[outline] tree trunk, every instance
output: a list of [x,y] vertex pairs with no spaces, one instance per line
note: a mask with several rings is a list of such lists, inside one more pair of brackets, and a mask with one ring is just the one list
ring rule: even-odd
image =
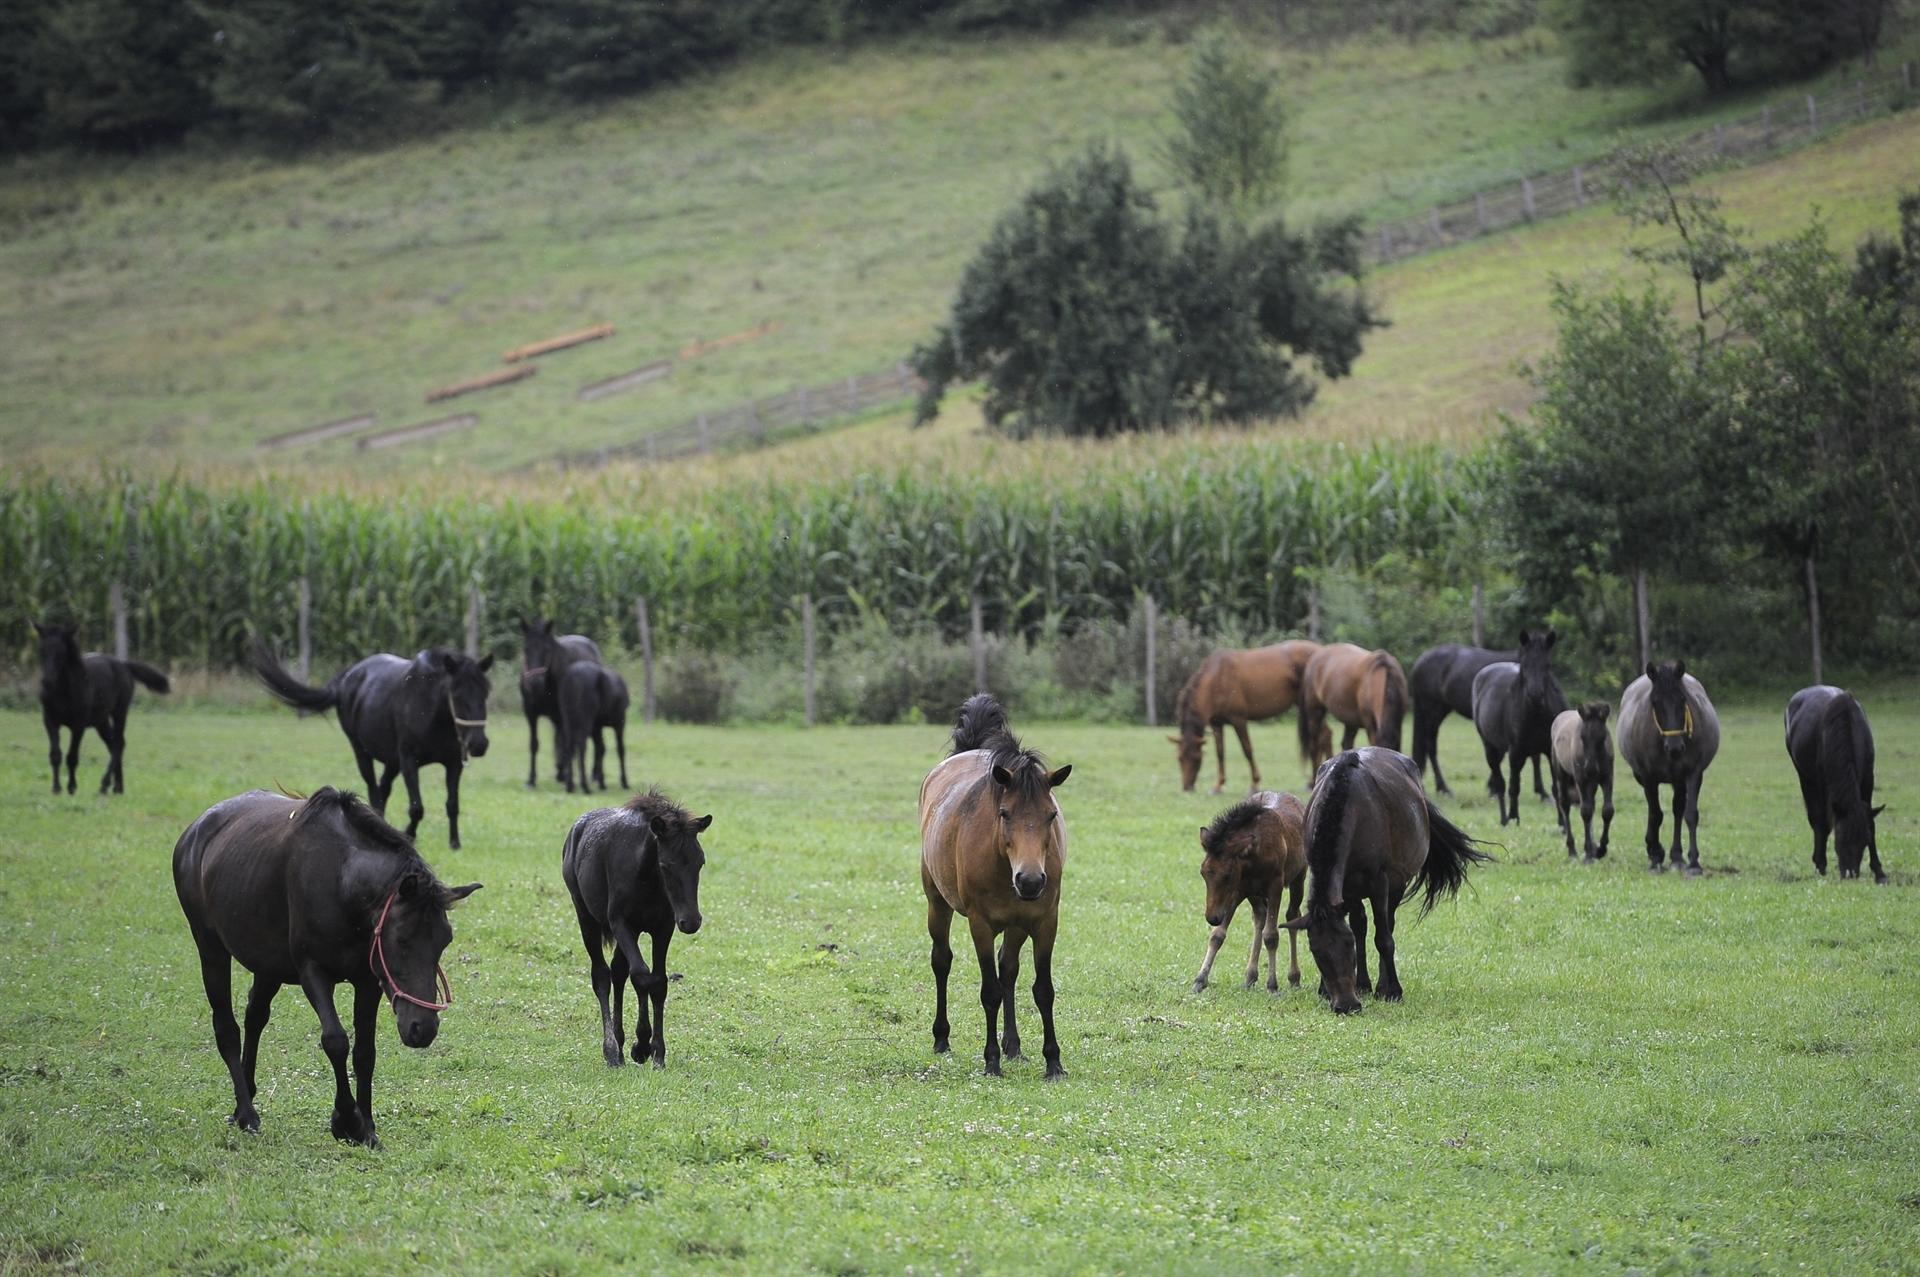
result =
[[1483,583],[1476,581],[1472,588],[1472,622],[1473,644],[1477,647],[1485,647],[1484,628],[1485,604]]
[[1651,627],[1650,608],[1647,575],[1644,568],[1636,567],[1633,571],[1634,606],[1639,647],[1640,668],[1644,669],[1652,660]]
[[1805,578],[1809,613],[1811,665],[1814,685],[1823,683],[1822,639],[1815,556],[1810,550],[1804,558]]

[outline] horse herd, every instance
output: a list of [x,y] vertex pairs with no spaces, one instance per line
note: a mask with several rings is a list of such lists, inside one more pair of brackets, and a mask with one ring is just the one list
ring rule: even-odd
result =
[[[1203,990],[1238,904],[1251,903],[1255,933],[1245,981],[1255,984],[1261,947],[1268,951],[1268,988],[1277,989],[1278,932],[1289,932],[1290,983],[1299,984],[1298,932],[1306,931],[1322,995],[1335,1013],[1359,1011],[1359,993],[1399,1000],[1394,931],[1400,903],[1419,895],[1422,912],[1460,888],[1485,851],[1437,809],[1421,783],[1428,764],[1437,790],[1448,793],[1435,750],[1439,723],[1451,711],[1468,714],[1481,735],[1503,824],[1518,820],[1521,769],[1545,754],[1570,856],[1572,807],[1583,810],[1588,860],[1605,856],[1612,813],[1613,716],[1621,755],[1649,797],[1647,846],[1652,868],[1681,867],[1680,824],[1693,836],[1685,872],[1696,875],[1699,785],[1718,748],[1719,722],[1702,686],[1677,661],[1654,665],[1624,690],[1617,718],[1604,702],[1569,709],[1549,666],[1556,635],[1524,632],[1514,652],[1447,646],[1422,654],[1410,683],[1391,653],[1300,641],[1212,655],[1180,693],[1178,746],[1183,788],[1193,788],[1210,726],[1225,787],[1224,725],[1236,727],[1256,789],[1200,830],[1208,947],[1193,989]],[[338,1139],[377,1145],[371,1097],[379,1003],[390,1003],[404,1045],[428,1046],[453,995],[439,960],[453,936],[448,912],[481,885],[446,886],[417,853],[422,765],[445,767],[450,847],[458,848],[458,785],[465,763],[486,753],[487,659],[439,649],[366,658],[319,688],[300,682],[259,646],[251,665],[273,696],[304,711],[335,710],[372,802],[329,787],[305,797],[255,790],[217,803],[188,826],[173,851],[174,884],[198,952],[217,1045],[235,1088],[234,1125],[256,1131],[256,1050],[278,990],[297,983],[316,1011],[337,1087],[331,1129]],[[952,917],[965,918],[978,958],[988,1074],[1021,1053],[1015,1005],[1022,950],[1031,938],[1046,1078],[1063,1077],[1051,968],[1067,849],[1066,822],[1056,796],[1073,768],[1052,768],[1013,736],[1000,703],[983,693],[960,706],[949,752],[920,785],[921,872],[935,984],[934,1051],[948,1051]],[[635,994],[634,1060],[665,1066],[666,954],[673,934],[699,930],[700,835],[712,824],[652,789],[579,818],[566,835],[560,863],[589,959],[608,1065],[624,1061],[623,991]],[[1815,864],[1824,875],[1828,834],[1836,834],[1841,877],[1857,877],[1863,853],[1884,883],[1874,830],[1872,734],[1854,697],[1824,685],[1798,692],[1787,707],[1787,741],[1815,836]],[[522,702],[533,734],[528,785],[536,783],[539,716],[555,718],[557,771],[569,789],[605,783],[600,731],[613,729],[624,788],[626,688],[589,640],[523,621]],[[37,623],[54,792],[59,794],[59,728],[71,728],[67,793],[84,730],[98,729],[112,752],[102,789],[123,790],[122,751],[133,680],[164,693],[167,679],[151,667],[80,652],[71,626]],[[1309,800],[1261,790],[1246,725],[1297,706],[1301,750],[1313,772]],[[407,786],[410,822],[403,834],[383,818],[396,774]],[[253,974],[242,1032],[230,1002],[233,960]],[[1674,788],[1672,849],[1661,848],[1658,786]],[[355,989],[351,1037],[333,1007],[339,983]],[[1399,753],[1402,717],[1412,706],[1414,754]],[[1371,979],[1365,953],[1370,908],[1379,979]],[[1345,724],[1341,753],[1333,753],[1329,717]],[[1595,796],[1603,796],[1601,838],[1591,837]]]

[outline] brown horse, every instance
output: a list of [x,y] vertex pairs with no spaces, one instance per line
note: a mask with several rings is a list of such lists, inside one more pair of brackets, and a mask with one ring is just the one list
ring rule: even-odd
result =
[[[1021,1056],[1014,1011],[1020,949],[1030,935],[1034,942],[1034,1002],[1043,1020],[1046,1078],[1064,1077],[1053,1017],[1054,992],[1051,965],[1067,839],[1065,824],[1051,792],[1067,780],[1071,766],[1048,772],[1042,759],[1011,736],[1002,707],[990,696],[981,693],[960,708],[951,755],[931,771],[922,784],[919,805],[923,843],[921,867],[937,995],[933,1032],[935,1052],[948,1051],[947,978],[953,960],[948,931],[956,911],[968,920],[981,972],[981,1001],[986,1017],[985,1073],[1000,1076],[1002,1059]],[[1005,1042],[996,1042],[997,1014],[1005,1004]],[[996,969],[994,937],[1004,935]]]
[[[1287,919],[1299,917],[1307,867],[1303,829],[1305,809],[1294,795],[1261,791],[1229,808],[1199,832],[1204,854],[1200,872],[1206,887],[1205,918],[1212,929],[1203,963],[1192,987],[1195,993],[1203,991],[1231,921],[1243,899],[1252,904],[1254,933],[1244,986],[1251,990],[1257,981],[1260,951],[1264,942],[1268,956],[1268,990],[1277,991],[1278,914],[1281,892],[1288,890]],[[1289,931],[1290,958],[1289,985],[1300,984],[1296,931]]]
[[1385,650],[1369,651],[1352,644],[1341,643],[1324,646],[1308,663],[1302,681],[1298,722],[1299,749],[1313,770],[1333,754],[1327,720],[1329,714],[1346,725],[1340,749],[1352,749],[1359,729],[1366,729],[1370,744],[1396,751],[1400,750],[1402,721],[1410,701],[1407,679],[1398,661]]
[[1186,682],[1179,695],[1175,714],[1180,734],[1168,738],[1176,745],[1183,791],[1192,792],[1203,761],[1205,731],[1212,727],[1219,776],[1212,793],[1222,793],[1226,783],[1224,726],[1233,725],[1251,773],[1251,789],[1258,790],[1261,782],[1247,727],[1248,722],[1278,717],[1294,706],[1298,697],[1304,668],[1321,645],[1307,640],[1291,640],[1253,650],[1215,650]]
[[1394,933],[1397,908],[1406,897],[1424,887],[1423,915],[1442,895],[1456,895],[1471,865],[1488,859],[1475,842],[1438,812],[1422,788],[1412,759],[1381,747],[1340,753],[1318,773],[1306,819],[1307,855],[1312,878],[1306,916],[1288,920],[1287,928],[1307,930],[1310,950],[1321,975],[1320,991],[1337,1014],[1359,1012],[1358,992],[1375,992],[1365,965],[1366,907],[1370,902],[1381,975],[1376,996],[1387,1001],[1401,1000]]

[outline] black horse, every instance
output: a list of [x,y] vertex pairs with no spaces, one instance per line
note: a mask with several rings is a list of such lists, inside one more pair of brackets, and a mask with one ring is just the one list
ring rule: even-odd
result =
[[[1416,660],[1409,674],[1413,711],[1413,757],[1422,774],[1431,761],[1436,792],[1444,796],[1452,793],[1442,774],[1437,749],[1438,732],[1445,718],[1454,712],[1472,721],[1472,692],[1475,676],[1488,665],[1500,661],[1518,661],[1518,651],[1501,651],[1457,644],[1444,644],[1426,650]],[[1534,766],[1534,787],[1536,794],[1545,794],[1537,757]]]
[[[1558,640],[1555,630],[1540,634],[1521,631],[1517,661],[1489,663],[1473,681],[1473,720],[1481,738],[1490,770],[1489,790],[1500,804],[1500,824],[1519,821],[1520,774],[1525,761],[1531,757],[1537,778],[1541,757],[1551,755],[1553,722],[1569,706],[1550,668],[1550,651]],[[1500,765],[1503,756],[1508,763],[1509,777],[1503,791]]]
[[[419,768],[437,764],[445,767],[450,848],[459,849],[458,802],[460,776],[468,759],[484,756],[488,747],[485,727],[492,655],[477,660],[447,649],[425,649],[410,660],[387,653],[367,657],[318,689],[302,683],[285,670],[262,644],[254,644],[250,663],[271,694],[290,706],[315,711],[337,708],[340,725],[353,749],[374,810],[383,815],[396,772],[404,779],[409,799],[408,838],[414,838],[425,811],[420,795]],[[376,780],[374,762],[384,769]]]
[[[702,927],[697,885],[706,858],[698,836],[712,824],[712,815],[694,817],[656,789],[636,795],[620,808],[604,808],[584,814],[569,831],[562,852],[562,875],[571,896],[590,963],[591,981],[602,1012],[604,1058],[610,1067],[623,1064],[622,994],[624,984],[631,978],[636,1000],[636,1028],[632,1056],[636,1063],[650,1056],[655,1068],[665,1068],[664,1007],[667,990],[666,956],[675,928],[692,935]],[[643,960],[636,943],[642,931],[652,937],[652,968]],[[650,1028],[647,997],[654,1003]],[[612,949],[611,969],[604,956]]]
[[602,659],[601,650],[591,638],[577,634],[555,635],[551,619],[526,620],[522,617],[519,622],[523,640],[523,668],[519,678],[521,701],[529,732],[530,752],[527,787],[537,787],[538,724],[542,717],[553,722],[556,734],[556,779],[564,779],[566,759],[559,749],[560,712],[557,680],[548,677],[557,652],[562,660],[585,659],[598,664]]
[[101,782],[100,792],[124,793],[123,763],[126,725],[135,681],[163,695],[171,689],[167,677],[149,664],[93,653],[82,655],[72,624],[32,622],[38,641],[41,674],[40,701],[48,739],[53,794],[60,794],[60,730],[64,727],[72,732],[66,758],[68,794],[76,792],[76,771],[82,738],[89,727],[97,731],[109,749],[109,762]]
[[[297,982],[321,1019],[321,1045],[335,1072],[336,1092],[331,1128],[335,1138],[377,1147],[371,1092],[381,998],[390,999],[402,1044],[423,1049],[436,1038],[440,1011],[452,1002],[439,961],[452,937],[447,911],[481,885],[449,888],[439,882],[407,839],[351,794],[324,787],[305,801],[256,790],[222,801],[198,817],[179,838],[172,857],[175,888],[197,947],[218,1049],[231,1076],[236,1102],[230,1121],[247,1132],[260,1129],[255,1107],[257,1048],[275,996],[283,985]],[[253,974],[242,1039],[231,1006],[231,965],[234,959]],[[351,1041],[333,1005],[340,982],[354,989],[354,1027]],[[346,1066],[351,1044],[358,1096],[349,1091]]]
[[[1689,857],[1683,871],[1688,877],[1701,875],[1698,846],[1699,795],[1705,773],[1716,756],[1721,735],[1717,714],[1702,684],[1685,670],[1684,662],[1647,663],[1646,672],[1623,690],[1617,722],[1617,751],[1642,788],[1648,804],[1646,846],[1652,871],[1683,867],[1680,847],[1683,824],[1689,841]],[[1658,789],[1663,784],[1672,785],[1674,825],[1671,848],[1664,852],[1660,840],[1662,811]]]
[[1868,854],[1876,883],[1888,882],[1877,849],[1876,818],[1884,808],[1873,805],[1874,773],[1874,740],[1864,712],[1856,698],[1838,687],[1818,685],[1799,690],[1790,700],[1785,717],[1786,748],[1799,776],[1806,813],[1814,835],[1813,863],[1821,876],[1826,875],[1828,834],[1835,834],[1839,877],[1858,878],[1863,853]]
[[[592,660],[574,660],[557,676],[559,713],[556,740],[563,782],[568,793],[574,792],[576,771],[582,793],[589,791],[596,780],[603,791],[607,788],[604,767],[606,752],[603,729],[612,729],[616,747],[622,789],[628,787],[624,738],[629,699],[628,688],[621,676]],[[586,763],[586,745],[590,738],[595,748],[591,774]]]

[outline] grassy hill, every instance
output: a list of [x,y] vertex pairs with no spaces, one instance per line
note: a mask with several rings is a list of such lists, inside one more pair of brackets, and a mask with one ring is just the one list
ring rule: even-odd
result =
[[[1091,22],[1058,39],[908,44],[768,57],[683,87],[597,110],[496,124],[371,152],[284,160],[177,153],[130,161],[16,161],[0,193],[1,447],[18,460],[141,452],[184,463],[251,463],[256,439],[338,416],[371,411],[393,427],[439,415],[421,401],[427,388],[497,367],[502,349],[597,320],[619,325],[616,338],[551,358],[533,380],[447,406],[481,413],[479,428],[448,440],[359,456],[343,441],[263,458],[272,467],[314,463],[369,474],[438,465],[499,469],[558,450],[617,443],[742,399],[871,369],[903,354],[942,313],[958,271],[993,218],[1052,160],[1097,135],[1125,142],[1152,182],[1169,86],[1188,52],[1137,23]],[[1403,213],[1515,175],[1600,156],[1621,136],[1696,129],[1705,119],[1684,80],[1655,90],[1570,90],[1550,36],[1529,34],[1497,41],[1368,39],[1307,49],[1267,47],[1297,109],[1292,212]],[[1313,434],[1455,434],[1480,428],[1487,407],[1516,403],[1512,358],[1538,346],[1545,272],[1613,262],[1618,228],[1593,215],[1383,271],[1378,280],[1397,326],[1374,342],[1354,382],[1332,388],[1306,428]],[[1895,187],[1917,177],[1913,131],[1896,121],[1788,160],[1751,186],[1754,225],[1785,229],[1818,200],[1843,234],[1887,219]],[[664,381],[590,405],[573,399],[579,385],[771,320],[775,334],[679,364]]]

